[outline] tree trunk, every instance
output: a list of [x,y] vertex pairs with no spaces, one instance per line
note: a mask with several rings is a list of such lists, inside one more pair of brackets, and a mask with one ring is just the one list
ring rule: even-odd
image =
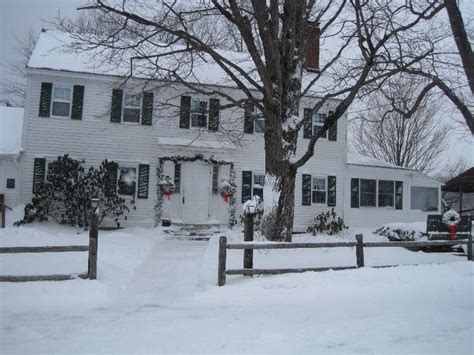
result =
[[[298,171],[293,167],[290,161],[296,150],[297,136],[297,132],[288,133],[282,131],[282,124],[288,117],[283,117],[279,113],[289,111],[279,109],[277,113],[266,113],[265,150],[266,158],[265,156],[266,173],[264,193],[264,213],[262,226],[265,237],[269,240],[291,242],[293,229],[294,215],[294,199],[296,172]],[[297,113],[298,108],[294,108],[290,113],[296,111]]]

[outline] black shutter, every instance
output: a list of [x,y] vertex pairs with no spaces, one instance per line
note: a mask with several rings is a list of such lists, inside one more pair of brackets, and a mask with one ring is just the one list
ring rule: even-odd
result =
[[153,111],[153,106],[154,96],[153,92],[144,92],[143,96],[142,109],[142,120],[141,124],[150,126],[152,125]]
[[[333,126],[329,128],[328,133],[328,140],[331,141],[337,141],[337,121],[336,121]],[[334,112],[330,111],[329,111],[329,116]]]
[[247,200],[251,199],[252,181],[252,171],[242,171],[242,203],[246,202]]
[[336,205],[336,176],[328,176],[328,194],[327,205],[331,207],[337,206]]
[[244,133],[253,134],[254,132],[254,121],[252,113],[254,108],[252,104],[249,102],[247,102],[244,107]]
[[105,195],[109,197],[114,195],[116,193],[117,189],[117,180],[118,164],[114,162],[110,162],[106,161],[105,163],[107,174],[106,178]]
[[190,117],[191,101],[191,97],[189,96],[181,96],[180,117],[179,127],[188,129],[190,125]]
[[176,162],[174,164],[174,175],[175,193],[180,193],[181,177],[181,164]]
[[398,210],[402,210],[403,208],[403,182],[401,181],[395,181],[395,208]]
[[46,160],[43,158],[34,158],[33,184],[32,189],[33,193],[36,193],[38,188],[40,184],[44,182],[45,178],[45,172]]
[[310,118],[311,109],[306,109],[308,108],[304,109],[304,119],[305,121],[303,131],[303,137],[306,138],[311,138],[312,134],[313,134],[312,129],[312,118]]
[[351,181],[351,207],[354,208],[359,208],[359,179],[355,178],[352,178]]
[[220,103],[219,99],[210,99],[209,120],[209,124],[208,129],[211,131],[218,131],[219,123],[219,119]]
[[52,93],[52,83],[41,82],[41,87],[40,97],[39,110],[39,117],[48,117],[50,116],[50,112]]
[[111,115],[110,120],[111,122],[120,123],[121,121],[122,110],[123,90],[117,89],[113,89],[112,93],[111,110]]
[[138,189],[137,198],[142,199],[147,199],[148,197],[149,174],[149,165],[143,164],[139,164],[138,181]]
[[71,119],[80,120],[82,119],[83,104],[84,94],[84,86],[76,85],[74,85],[73,90],[73,99],[72,106]]
[[312,189],[311,182],[312,178],[311,175],[307,174],[303,174],[302,177],[302,205],[306,206],[307,205],[311,205],[311,195]]

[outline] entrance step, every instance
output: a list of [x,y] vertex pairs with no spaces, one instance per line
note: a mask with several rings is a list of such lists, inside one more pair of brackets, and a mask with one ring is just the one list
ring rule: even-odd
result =
[[173,224],[171,228],[164,230],[164,231],[168,236],[164,239],[171,240],[204,241],[208,241],[212,235],[221,234],[221,225],[215,224]]

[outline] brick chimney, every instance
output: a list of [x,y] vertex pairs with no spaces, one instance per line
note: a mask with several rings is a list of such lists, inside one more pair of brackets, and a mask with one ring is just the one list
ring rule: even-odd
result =
[[304,60],[304,64],[305,68],[309,71],[319,71],[319,48],[320,40],[319,42],[320,30],[319,23],[317,22],[308,21],[306,24],[306,32],[307,40],[306,51]]

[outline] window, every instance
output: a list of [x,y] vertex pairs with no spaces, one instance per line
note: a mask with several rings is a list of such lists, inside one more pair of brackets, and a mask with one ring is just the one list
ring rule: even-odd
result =
[[53,89],[52,107],[51,116],[64,117],[69,117],[70,113],[72,97],[72,89],[68,87],[55,86]]
[[181,164],[175,162],[174,169],[174,179],[175,189],[175,193],[180,193],[180,189],[181,171]]
[[142,94],[130,94],[124,93],[123,112],[123,122],[127,122],[138,123],[140,120],[141,108],[141,104]]
[[314,203],[325,204],[326,202],[326,178],[315,177],[313,178],[312,193],[312,202]]
[[254,111],[255,116],[254,127],[254,133],[264,133],[265,129],[265,120],[263,114],[263,113],[259,108],[255,106]]
[[376,180],[374,180],[360,179],[360,206],[363,207],[376,207]]
[[219,166],[217,165],[212,165],[212,192],[213,194],[217,194],[219,189]]
[[259,196],[262,201],[263,201],[263,190],[265,183],[265,175],[261,174],[254,174],[253,177],[253,183],[252,196]]
[[438,194],[438,188],[420,187],[412,186],[411,189],[411,210],[434,211],[438,211],[438,203],[439,199]]
[[208,105],[207,101],[202,101],[194,99],[192,99],[191,102],[191,127],[207,127],[207,121]]
[[[316,134],[323,126],[327,117],[327,115],[325,114],[317,113],[313,115],[313,134]],[[324,138],[326,138],[327,134],[327,132],[326,132],[321,136]]]
[[15,187],[15,179],[13,178],[7,178],[6,183],[6,188],[9,189],[14,189]]
[[120,167],[119,173],[118,188],[118,194],[123,195],[133,196],[135,195],[137,176],[136,172],[136,168],[126,167]]
[[378,185],[378,207],[394,207],[394,195],[395,191],[394,186],[394,181],[379,180]]

